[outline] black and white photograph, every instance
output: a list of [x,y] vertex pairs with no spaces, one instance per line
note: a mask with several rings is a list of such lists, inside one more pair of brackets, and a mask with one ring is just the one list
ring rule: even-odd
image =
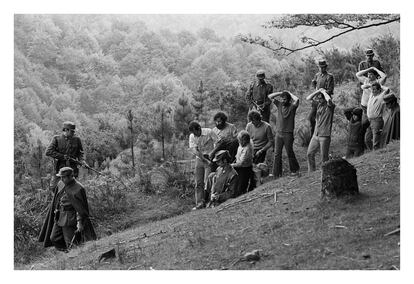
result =
[[309,13],[279,12],[276,8],[260,13],[139,13],[136,8],[129,13],[33,13],[13,12],[13,93],[12,97],[13,133],[13,270],[99,270],[260,271],[399,271],[401,267],[400,210],[400,105],[407,102],[400,89],[400,35],[401,15],[396,10],[358,13],[326,13],[316,8]]

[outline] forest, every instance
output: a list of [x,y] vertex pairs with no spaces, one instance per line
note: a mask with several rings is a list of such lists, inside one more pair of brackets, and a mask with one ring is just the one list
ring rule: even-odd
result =
[[[47,188],[53,171],[51,159],[45,156],[45,150],[53,136],[61,133],[62,123],[69,120],[75,122],[77,135],[82,139],[87,163],[95,169],[107,174],[101,177],[90,171],[82,170],[80,180],[87,189],[99,235],[104,235],[110,223],[118,222],[126,212],[135,206],[130,196],[158,195],[190,202],[194,192],[188,152],[188,123],[194,119],[200,121],[203,127],[213,127],[212,118],[217,110],[225,111],[240,131],[245,127],[248,108],[244,96],[258,69],[265,69],[267,78],[276,90],[289,90],[301,99],[296,122],[296,147],[306,147],[311,135],[304,122],[310,104],[304,101],[305,96],[310,93],[311,81],[318,69],[314,58],[323,56],[329,64],[329,70],[335,77],[335,102],[338,106],[333,129],[333,143],[344,143],[346,135],[346,120],[340,112],[342,108],[357,105],[361,94],[355,75],[359,62],[365,58],[364,51],[368,46],[374,49],[388,76],[387,84],[399,97],[400,73],[400,37],[390,32],[375,33],[361,45],[357,39],[349,50],[336,47],[296,53],[289,56],[276,55],[272,51],[241,41],[238,36],[224,37],[206,26],[195,31],[172,31],[165,27],[155,31],[147,27],[146,23],[133,17],[106,15],[15,15],[14,22],[14,238],[15,262],[24,263],[41,254],[43,250],[36,240],[51,194]],[[120,230],[130,225],[123,223],[112,230]],[[272,115],[271,124],[274,128],[276,117]]]

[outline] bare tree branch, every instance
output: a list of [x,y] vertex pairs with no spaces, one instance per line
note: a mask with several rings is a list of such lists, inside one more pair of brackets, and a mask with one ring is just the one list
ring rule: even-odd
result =
[[[246,36],[240,35],[241,40],[248,43],[260,45],[276,53],[280,53],[281,52],[286,55],[289,55],[295,52],[318,46],[330,41],[345,34],[358,30],[371,28],[377,26],[386,25],[391,23],[400,21],[400,16],[396,15],[391,15],[380,14],[376,15],[296,15],[283,17],[277,20],[273,20],[262,26],[266,28],[287,29],[295,28],[300,26],[317,27],[323,27],[326,29],[336,28],[342,31],[322,40],[318,40],[305,36],[301,37],[302,43],[307,43],[304,46],[296,48],[290,48],[284,45],[282,41],[277,41],[269,35],[270,41],[259,37],[254,38],[250,35]],[[347,22],[352,22],[357,23],[354,25]],[[379,23],[378,20],[382,20]],[[373,24],[372,21],[376,21]]]

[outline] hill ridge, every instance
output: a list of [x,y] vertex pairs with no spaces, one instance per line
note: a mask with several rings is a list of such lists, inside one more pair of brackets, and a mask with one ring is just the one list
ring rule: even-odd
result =
[[[399,235],[383,236],[399,226],[399,143],[392,143],[386,148],[349,160],[357,169],[360,192],[359,197],[340,200],[320,201],[320,171],[297,178],[285,177],[269,182],[242,196],[231,200],[215,208],[195,211],[134,228],[86,244],[73,250],[69,254],[58,253],[21,269],[278,269],[393,269],[399,266]],[[256,262],[236,261],[245,253],[256,249],[261,251],[261,259]],[[98,263],[99,255],[112,248],[116,250],[117,258]],[[278,194],[276,204],[274,198],[275,190],[282,191]],[[249,202],[241,202],[257,197]]]

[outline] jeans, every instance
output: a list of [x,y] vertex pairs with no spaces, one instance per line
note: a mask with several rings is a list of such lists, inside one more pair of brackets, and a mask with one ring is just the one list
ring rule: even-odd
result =
[[289,161],[290,172],[297,172],[299,169],[299,165],[294,153],[293,148],[293,142],[294,140],[293,133],[277,133],[275,139],[275,151],[273,169],[273,174],[275,178],[282,176],[282,150],[284,145]]
[[382,132],[384,124],[384,121],[382,117],[377,118],[368,120],[370,121],[370,129],[372,130],[373,142],[373,149],[376,150],[380,148],[381,146],[381,140]]
[[316,170],[315,159],[315,155],[319,148],[321,152],[322,162],[329,160],[329,149],[331,138],[330,136],[316,136],[314,135],[311,140],[308,149],[307,153],[308,165],[308,172],[311,172]]
[[198,205],[206,202],[205,197],[205,192],[204,188],[207,183],[207,179],[211,171],[211,167],[207,164],[200,160],[200,159],[196,158],[195,163],[195,169],[194,173],[195,177],[195,199],[196,205]]

